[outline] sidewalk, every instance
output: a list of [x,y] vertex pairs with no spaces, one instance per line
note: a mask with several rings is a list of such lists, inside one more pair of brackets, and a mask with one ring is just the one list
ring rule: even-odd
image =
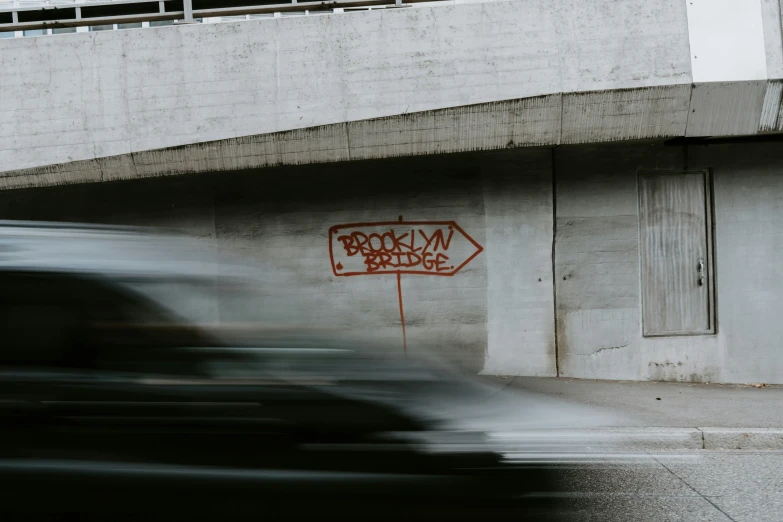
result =
[[585,417],[594,422],[575,431],[586,436],[600,435],[613,440],[620,440],[638,449],[672,450],[683,449],[724,449],[783,450],[783,386],[764,386],[653,382],[584,380],[567,378],[504,377],[482,377],[483,381],[493,388],[526,401],[535,400],[584,407]]

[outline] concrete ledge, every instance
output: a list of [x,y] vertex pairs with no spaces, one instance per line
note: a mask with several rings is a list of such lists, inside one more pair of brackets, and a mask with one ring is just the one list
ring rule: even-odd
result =
[[702,449],[703,445],[702,434],[697,428],[691,428],[644,427],[640,428],[608,428],[602,432],[603,436],[620,446],[643,450],[689,450]]
[[276,166],[313,164],[540,146],[681,137],[685,135],[691,89],[691,84],[619,90],[558,94],[469,105],[354,121],[149,150],[10,171],[0,172],[0,190],[144,178],[151,177],[263,168]]
[[[529,147],[705,136],[754,135],[761,130],[783,132],[783,120],[780,116],[783,89],[780,82],[764,81],[726,83],[696,87],[689,83],[660,86],[553,94],[423,111],[210,141],[202,141],[171,147],[138,151],[0,172],[0,190],[146,178],[150,177],[265,168],[286,165],[300,165]],[[7,166],[0,161],[0,170]]]
[[661,427],[608,427],[604,428],[579,429],[531,430],[490,434],[490,441],[499,451],[509,454],[529,454],[545,452],[555,454],[576,452],[582,454],[627,451],[718,450],[783,450],[783,428],[683,428]]
[[580,429],[530,430],[501,433],[492,433],[489,438],[492,444],[504,453],[538,453],[542,452],[553,453],[601,453],[619,451],[642,451],[697,450],[703,448],[702,432],[695,428],[623,427],[607,427],[603,428]]
[[700,429],[703,434],[704,442],[704,449],[717,450],[783,450],[783,429],[779,428],[723,428],[705,427]]

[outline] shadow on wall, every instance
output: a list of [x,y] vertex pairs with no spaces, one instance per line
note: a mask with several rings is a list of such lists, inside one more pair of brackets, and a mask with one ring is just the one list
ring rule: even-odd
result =
[[[412,351],[428,346],[469,371],[481,371],[487,342],[486,319],[486,264],[480,252],[484,243],[484,208],[480,166],[482,154],[463,154],[421,158],[408,158],[259,170],[22,190],[0,194],[0,218],[172,227],[216,243],[221,251],[236,253],[253,261],[260,268],[255,298],[221,300],[218,317],[249,322],[336,329],[364,336],[368,334]],[[336,225],[399,222],[400,215],[406,221],[429,223],[411,232],[423,242],[403,262],[419,266],[415,271],[430,273],[449,272],[455,277],[429,277],[422,274],[407,274],[397,280],[391,258],[403,264],[402,258],[391,251],[378,258],[386,275],[374,274],[350,278],[342,277],[336,264],[353,265],[352,270],[367,271],[366,256],[347,256],[350,251],[337,236],[330,238],[330,229]],[[348,232],[369,234],[387,232],[383,226],[372,231],[355,228]],[[333,262],[334,246],[341,249],[340,260]],[[405,333],[400,320],[404,303]],[[401,237],[410,231],[395,228]]]

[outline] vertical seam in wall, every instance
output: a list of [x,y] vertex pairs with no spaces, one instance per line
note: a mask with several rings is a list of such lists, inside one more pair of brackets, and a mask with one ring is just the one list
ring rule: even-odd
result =
[[551,254],[552,276],[553,310],[554,350],[556,377],[560,377],[560,359],[558,337],[558,324],[557,303],[556,286],[557,282],[556,273],[556,235],[557,231],[556,200],[556,147],[563,143],[563,128],[564,114],[565,94],[561,92],[560,99],[560,109],[559,132],[557,144],[551,148],[552,208],[552,243]]
[[[561,92],[560,97],[561,100],[560,105],[560,113],[559,128],[559,132],[557,141],[556,145],[562,144],[563,140],[563,130],[564,110],[565,94]],[[553,162],[553,170],[554,168],[554,148],[553,150],[553,154],[552,158]]]
[[554,348],[556,376],[560,377],[558,334],[556,283],[556,266],[555,262],[556,248],[556,173],[555,165],[556,147],[552,147],[551,152],[551,166],[552,188],[552,218],[553,222],[552,229],[552,243],[551,254],[552,276],[553,308],[554,330]]
[[344,122],[346,138],[347,148],[347,160],[351,162],[351,148],[350,135],[349,122]]
[[130,152],[129,155],[131,161],[133,172],[133,176],[137,176],[138,174],[138,169],[135,160],[135,156],[133,152]]
[[692,105],[693,101],[693,93],[696,87],[695,83],[691,83],[690,86],[689,96],[689,100],[687,112],[687,116],[685,119],[685,126],[683,130],[683,137],[686,138],[688,137],[688,132],[689,124],[691,117],[693,113]]

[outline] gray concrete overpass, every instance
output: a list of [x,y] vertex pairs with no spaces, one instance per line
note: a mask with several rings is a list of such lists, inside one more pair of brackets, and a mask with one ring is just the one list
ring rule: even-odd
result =
[[[778,175],[783,155],[779,143],[728,144],[714,138],[775,135],[782,130],[783,66],[780,6],[778,0],[631,0],[623,1],[512,0],[56,36],[0,40],[0,186],[7,190],[0,194],[2,217],[174,224],[247,253],[271,268],[267,304],[295,310],[302,324],[324,323],[399,336],[398,289],[405,302],[408,346],[436,345],[471,370],[505,374],[727,382],[783,382],[782,284],[776,276],[783,237],[783,177]],[[330,250],[332,227],[355,223],[396,221],[401,214],[406,221],[456,222],[482,249],[455,277],[403,276],[401,286],[383,275],[341,278]],[[644,196],[665,173],[680,173],[662,212],[678,218],[683,195],[698,219],[688,238],[703,234],[686,266],[707,274],[703,284],[688,272],[685,289],[674,276],[671,296],[682,290],[686,305],[660,303],[661,316],[649,315],[656,297],[645,290],[656,273],[645,269],[652,233],[664,225],[651,223]],[[665,145],[671,138],[710,138],[713,145]],[[657,327],[666,321],[692,321],[681,331]]]
[[721,1],[726,6],[681,0],[572,2],[564,0],[517,0],[337,14],[54,36],[0,41],[0,185],[10,188],[206,171],[516,147],[678,137],[745,135],[783,130],[780,114],[783,71],[779,1]]

